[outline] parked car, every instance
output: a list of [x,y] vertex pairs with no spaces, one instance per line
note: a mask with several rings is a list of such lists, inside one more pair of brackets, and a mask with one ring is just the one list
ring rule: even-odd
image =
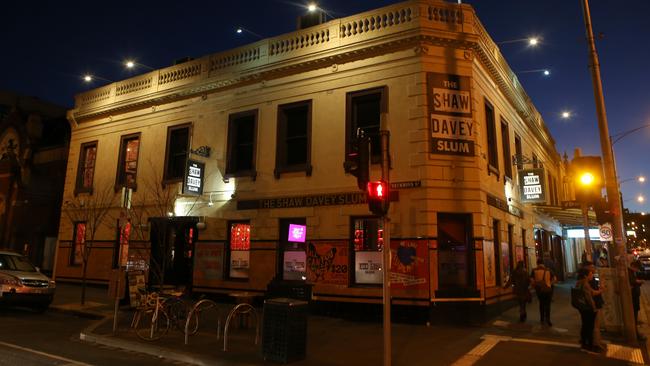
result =
[[641,263],[640,269],[638,273],[639,276],[643,278],[650,278],[650,254],[648,254],[644,253],[644,254],[639,255],[638,259]]
[[55,282],[51,280],[47,277],[24,256],[16,252],[5,250],[0,250],[0,304],[14,306],[26,306],[41,312],[46,310],[52,302],[56,287]]

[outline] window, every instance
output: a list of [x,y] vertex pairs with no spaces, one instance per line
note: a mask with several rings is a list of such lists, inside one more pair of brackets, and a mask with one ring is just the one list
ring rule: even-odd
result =
[[515,134],[515,153],[517,157],[517,169],[522,171],[523,167],[523,162],[522,164],[523,155],[521,139],[518,135]]
[[225,178],[241,176],[256,176],[255,165],[257,110],[254,110],[230,115],[228,127],[228,142],[226,171]]
[[278,121],[277,134],[275,175],[278,179],[281,173],[287,172],[306,171],[308,176],[311,175],[310,155],[311,143],[311,100],[278,106]]
[[77,178],[75,193],[92,193],[94,173],[96,161],[97,147],[97,141],[81,144],[79,161],[78,165]]
[[512,164],[510,152],[510,142],[508,124],[505,120],[501,119],[501,136],[503,153],[504,169],[504,173],[505,177],[512,179]]
[[165,162],[164,181],[168,182],[179,181],[183,179],[189,150],[190,128],[190,124],[186,124],[182,125],[168,127],[166,153]]
[[83,258],[85,247],[86,226],[86,222],[74,222],[73,225],[74,229],[73,234],[73,243],[70,254],[70,265],[81,265],[83,262]]
[[351,259],[355,269],[353,283],[360,284],[381,284],[382,280],[381,263],[382,265],[383,235],[383,223],[380,219],[373,217],[352,218],[352,243],[353,247]]
[[475,254],[473,250],[471,214],[463,214],[438,213],[437,223],[438,225],[438,284],[441,291],[437,291],[437,295],[448,297],[456,297],[464,292],[458,292],[459,289],[473,288],[475,283],[474,267],[474,258]]
[[363,130],[366,136],[370,138],[371,142],[371,163],[380,163],[381,159],[381,145],[379,132],[380,130],[381,114],[387,112],[387,87],[382,87],[355,92],[348,93],[346,103],[346,157],[349,152],[349,148],[352,140],[356,138],[357,129]]
[[507,276],[510,276],[512,269],[515,268],[517,261],[517,256],[515,252],[514,237],[514,225],[508,224],[507,226],[508,232],[507,230],[507,235],[509,255],[507,269]]
[[487,137],[488,167],[490,171],[498,175],[498,171],[499,167],[498,162],[498,154],[495,119],[494,109],[490,103],[485,99],[485,116],[487,132]]
[[229,223],[228,240],[227,246],[228,270],[227,277],[233,279],[249,279],[250,259],[250,222],[246,221],[233,222],[235,221]]
[[116,188],[126,187],[136,189],[136,180],[140,139],[140,133],[121,137],[120,150],[118,164],[118,169],[116,177]]

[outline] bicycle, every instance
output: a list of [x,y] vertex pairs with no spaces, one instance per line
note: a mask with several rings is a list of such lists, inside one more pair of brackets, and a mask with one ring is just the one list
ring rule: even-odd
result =
[[148,341],[158,340],[166,334],[170,326],[170,320],[163,306],[158,293],[154,292],[149,293],[145,291],[139,290],[142,296],[142,300],[135,313],[132,321],[131,326],[135,331],[136,335],[141,339]]
[[[163,299],[162,306],[169,318],[171,324],[175,328],[184,332],[186,331],[192,335],[198,331],[199,325],[199,313],[195,312],[191,314],[192,307],[183,297],[183,292],[173,292],[162,295]],[[188,322],[188,315],[190,319]]]

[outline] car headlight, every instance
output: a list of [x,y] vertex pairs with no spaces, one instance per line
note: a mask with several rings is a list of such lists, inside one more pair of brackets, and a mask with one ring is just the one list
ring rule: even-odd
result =
[[23,286],[23,285],[22,281],[18,278],[16,277],[7,276],[5,277],[0,277],[0,285],[19,286]]
[[50,280],[49,283],[49,287],[51,288],[55,288],[56,286],[56,282],[54,280]]

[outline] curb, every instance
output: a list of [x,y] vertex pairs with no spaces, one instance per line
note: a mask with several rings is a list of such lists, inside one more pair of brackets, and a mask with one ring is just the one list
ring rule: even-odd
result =
[[48,311],[53,312],[64,314],[73,315],[84,318],[97,320],[106,318],[108,315],[104,313],[90,310],[70,309],[60,307],[55,305],[53,306],[51,305],[48,309]]

